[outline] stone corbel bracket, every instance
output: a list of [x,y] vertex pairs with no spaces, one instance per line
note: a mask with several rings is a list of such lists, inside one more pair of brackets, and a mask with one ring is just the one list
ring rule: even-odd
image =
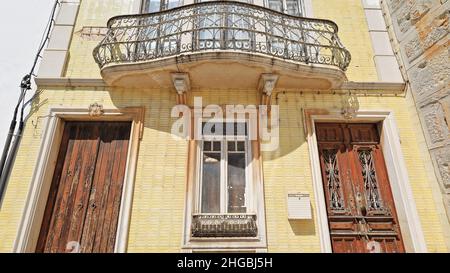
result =
[[260,91],[261,95],[261,105],[265,105],[270,106],[270,99],[274,89],[275,89],[279,76],[275,74],[262,74],[259,83],[258,90]]
[[176,92],[177,92],[177,104],[186,104],[187,102],[187,92],[189,92],[191,87],[190,86],[190,81],[188,73],[172,73],[171,75],[173,84]]

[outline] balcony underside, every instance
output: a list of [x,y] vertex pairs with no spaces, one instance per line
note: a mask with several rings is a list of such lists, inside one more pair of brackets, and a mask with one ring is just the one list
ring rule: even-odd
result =
[[347,79],[344,72],[336,67],[324,65],[312,64],[308,65],[287,60],[272,58],[259,54],[242,52],[220,51],[185,54],[150,61],[122,64],[110,64],[104,67],[101,72],[106,83],[111,86],[142,88],[173,88],[171,73],[188,73],[192,88],[231,89],[257,89],[261,75],[267,73],[279,75],[276,88],[286,90],[324,90],[335,89],[341,86]]

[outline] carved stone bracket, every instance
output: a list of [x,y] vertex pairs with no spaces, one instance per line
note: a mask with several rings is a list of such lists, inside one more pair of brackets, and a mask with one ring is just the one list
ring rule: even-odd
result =
[[177,93],[177,104],[186,104],[186,93],[190,91],[190,81],[188,73],[173,73],[171,75],[172,77],[172,81],[175,89]]
[[270,104],[270,98],[276,86],[279,76],[275,74],[262,74],[259,83],[259,85],[258,89],[261,93],[262,97],[261,98],[261,105],[265,105],[269,106]]

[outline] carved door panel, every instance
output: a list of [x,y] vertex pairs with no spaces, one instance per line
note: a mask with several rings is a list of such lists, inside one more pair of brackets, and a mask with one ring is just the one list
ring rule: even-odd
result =
[[386,168],[379,140],[379,136],[376,124],[347,124],[322,123],[316,124],[322,175],[332,247],[334,252],[355,252],[359,253],[376,252],[404,252],[404,248]]

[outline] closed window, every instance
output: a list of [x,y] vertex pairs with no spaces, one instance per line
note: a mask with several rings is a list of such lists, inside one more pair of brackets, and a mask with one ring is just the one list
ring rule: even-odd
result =
[[[198,21],[199,26],[201,29],[199,32],[199,43],[198,45],[200,49],[209,49],[220,48],[223,46],[230,49],[234,48],[245,49],[252,47],[252,39],[251,34],[247,30],[251,28],[252,23],[250,18],[241,14],[221,14],[214,10],[206,9],[204,11],[200,11],[200,15]],[[252,3],[252,0],[236,0],[239,2],[248,3]],[[212,0],[196,0],[197,3],[205,2],[209,2]]]
[[291,15],[298,16],[304,16],[305,12],[303,0],[266,0],[265,6],[269,8],[277,11]]
[[232,247],[251,249],[256,247],[261,248],[266,247],[263,187],[260,171],[260,157],[257,142],[249,138],[249,124],[247,119],[231,120],[209,122],[201,124],[202,134],[201,140],[195,140],[195,145],[190,145],[196,152],[189,152],[189,162],[193,163],[189,169],[187,214],[191,216],[186,218],[184,247],[204,249],[210,247],[228,249]]
[[247,134],[246,122],[240,123],[213,123],[210,127],[204,122],[204,139],[201,143],[200,187],[200,213],[218,213],[222,214],[233,213],[245,213],[249,212],[248,206],[249,202],[248,198],[249,194],[248,182],[249,146]]
[[[169,14],[167,14],[162,17],[157,17],[156,21],[149,21],[144,23],[154,26],[141,29],[141,39],[147,41],[144,43],[139,43],[138,55],[149,56],[155,56],[173,53],[177,52],[179,45],[179,39],[177,39],[176,32],[177,28],[179,27],[176,22],[176,18]],[[174,8],[182,5],[184,0],[143,0],[141,12],[144,13],[152,13]],[[166,38],[159,38],[164,37]]]
[[183,4],[183,0],[144,0],[142,6],[142,13],[146,13],[157,12],[177,7],[182,5]]
[[[282,54],[290,58],[298,58],[306,55],[305,48],[301,45],[300,41],[306,40],[303,33],[300,29],[291,28],[290,31],[286,31],[282,25],[272,23],[268,23],[268,32],[273,36],[268,39],[268,47],[274,52],[281,55]],[[290,15],[297,16],[305,16],[305,11],[304,0],[266,0],[265,4],[267,8]]]

